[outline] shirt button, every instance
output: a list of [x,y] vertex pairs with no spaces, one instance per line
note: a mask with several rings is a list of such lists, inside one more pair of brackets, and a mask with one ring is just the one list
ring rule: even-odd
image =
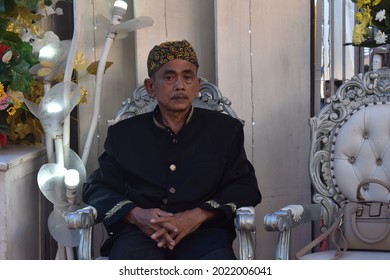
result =
[[174,172],[175,170],[176,172],[176,165],[175,164],[171,164],[169,167],[170,170]]
[[175,144],[179,143],[177,142],[179,141],[175,138],[171,141]]
[[176,190],[174,187],[170,187],[172,188],[169,188],[169,192],[173,194],[177,191]]

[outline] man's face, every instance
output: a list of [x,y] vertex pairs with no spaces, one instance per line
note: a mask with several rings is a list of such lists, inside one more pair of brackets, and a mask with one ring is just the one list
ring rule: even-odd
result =
[[154,73],[151,79],[145,79],[145,86],[149,94],[157,99],[160,109],[162,113],[171,112],[186,112],[192,104],[194,98],[198,95],[200,88],[200,81],[197,75],[197,70],[195,65],[185,60],[179,59],[175,59],[168,62],[161,67],[158,71]]

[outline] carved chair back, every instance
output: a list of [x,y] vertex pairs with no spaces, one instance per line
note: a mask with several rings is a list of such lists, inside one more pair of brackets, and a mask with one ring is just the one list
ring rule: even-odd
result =
[[[335,95],[328,98],[327,104],[321,111],[317,117],[310,118],[310,125],[312,142],[310,152],[310,175],[314,190],[313,201],[322,205],[323,231],[331,225],[339,208],[349,201],[356,201],[357,187],[360,182],[366,179],[376,178],[390,185],[390,69],[384,68],[378,70],[357,75],[344,83],[337,91]],[[376,184],[369,184],[362,195],[367,200],[376,200],[388,202],[390,198],[389,192],[381,186]]]
[[[237,119],[237,116],[232,108],[230,100],[222,95],[218,87],[201,77],[200,91],[199,94],[193,103],[195,107],[199,107],[225,113]],[[108,125],[114,124],[124,119],[147,112],[149,112],[153,110],[157,104],[157,102],[154,98],[150,97],[143,85],[140,85],[133,91],[132,96],[126,99],[122,104],[122,106],[117,113],[114,119],[108,121]],[[243,120],[240,121],[244,124]]]

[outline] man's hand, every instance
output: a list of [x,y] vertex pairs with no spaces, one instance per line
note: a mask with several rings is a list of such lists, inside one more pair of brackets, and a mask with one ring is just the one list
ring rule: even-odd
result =
[[[168,248],[172,250],[184,237],[193,232],[204,222],[214,218],[221,213],[217,211],[209,211],[198,208],[194,208],[194,209],[172,215],[168,215],[156,217],[151,220],[152,225],[155,225],[161,228],[151,235],[151,238],[155,240],[161,240],[161,236],[165,238],[168,230],[170,236],[173,240],[173,242],[169,241],[168,245],[167,243]],[[164,246],[159,241],[157,246]],[[171,228],[177,229],[172,232]]]
[[173,233],[177,232],[177,228],[170,224],[163,222],[159,224],[150,222],[161,217],[172,217],[173,213],[169,213],[157,208],[151,209],[144,209],[136,207],[129,212],[124,216],[125,221],[135,225],[148,236],[150,237],[157,232],[160,232],[157,238],[151,238],[157,241],[160,248],[166,246],[171,247],[175,245],[173,239],[170,235],[169,232]]

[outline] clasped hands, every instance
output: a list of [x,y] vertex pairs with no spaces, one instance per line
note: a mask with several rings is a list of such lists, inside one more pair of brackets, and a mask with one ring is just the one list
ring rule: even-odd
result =
[[162,210],[157,208],[145,209],[139,207],[135,207],[130,212],[125,215],[125,219],[130,223],[134,224],[140,228],[144,233],[156,242],[159,248],[166,247],[171,250],[186,236],[197,229],[204,221],[211,219],[217,215],[216,211],[209,211],[197,208],[174,214]]

